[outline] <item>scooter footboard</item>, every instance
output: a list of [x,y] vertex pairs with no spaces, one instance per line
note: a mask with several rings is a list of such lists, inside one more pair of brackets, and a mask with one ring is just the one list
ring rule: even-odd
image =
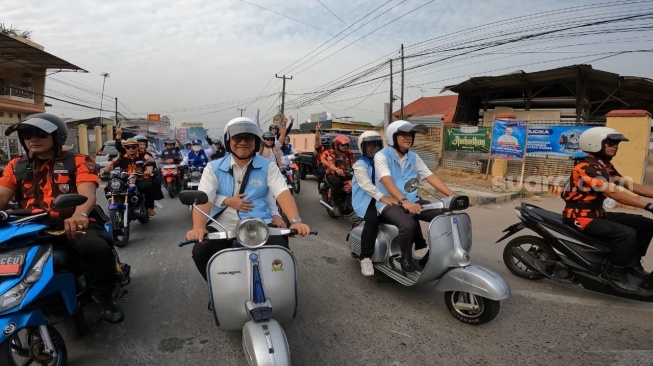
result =
[[36,327],[48,324],[41,310],[39,309],[35,309],[33,310],[20,312],[3,315],[0,319],[0,330],[2,331],[0,334],[0,344],[5,343],[12,334],[21,329],[27,327]]
[[[282,323],[292,320],[295,316],[297,307],[296,282],[296,267],[294,257],[290,251],[280,246],[263,246],[257,249],[237,248],[229,249],[218,252],[210,260],[207,266],[208,282],[212,306],[216,323],[222,330],[239,330],[251,318],[246,306],[247,301],[256,302],[254,292],[259,296],[264,304],[267,299],[272,309],[272,318]],[[263,292],[255,291],[255,268],[257,270]]]
[[435,286],[435,289],[443,292],[450,291],[461,291],[470,293],[484,297],[493,300],[502,300],[508,298],[511,293],[510,287],[503,277],[491,270],[477,266],[471,265],[466,267],[455,268],[447,272],[438,282]]
[[272,366],[291,365],[289,348],[285,333],[279,323],[273,319],[263,322],[248,321],[243,328],[243,348],[249,365],[256,366]]

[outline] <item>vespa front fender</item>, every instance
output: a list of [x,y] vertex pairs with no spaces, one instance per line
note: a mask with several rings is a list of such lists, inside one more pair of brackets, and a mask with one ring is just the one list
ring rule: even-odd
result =
[[48,324],[40,308],[32,310],[8,314],[0,318],[0,344],[4,343],[15,332],[23,328],[30,327],[35,327]]
[[443,292],[452,291],[461,291],[470,293],[484,297],[493,300],[502,300],[508,298],[511,293],[510,287],[503,277],[493,271],[483,267],[471,265],[466,267],[455,268],[446,273],[438,282],[435,286],[435,289]]

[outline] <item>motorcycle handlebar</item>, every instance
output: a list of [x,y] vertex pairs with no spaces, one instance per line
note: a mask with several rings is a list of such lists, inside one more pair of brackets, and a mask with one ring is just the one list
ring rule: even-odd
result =
[[[180,242],[177,244],[180,248],[181,247],[191,244],[194,244],[200,242],[196,239],[192,239],[194,240],[189,240]],[[286,235],[296,235],[298,234],[297,230],[293,229],[290,229],[288,234]],[[318,231],[317,230],[313,230],[309,232],[309,235],[318,235]]]

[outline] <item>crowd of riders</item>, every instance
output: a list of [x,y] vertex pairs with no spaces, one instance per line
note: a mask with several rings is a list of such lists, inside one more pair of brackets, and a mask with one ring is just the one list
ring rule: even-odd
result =
[[[122,322],[124,316],[113,300],[110,283],[114,273],[112,241],[102,226],[96,224],[96,193],[99,171],[92,157],[63,150],[68,131],[65,124],[58,116],[41,113],[31,115],[8,129],[7,134],[17,132],[20,143],[28,154],[10,160],[0,180],[0,210],[13,200],[20,208],[50,210],[56,196],[67,193],[78,193],[89,197],[87,202],[73,209],[54,209],[51,215],[59,219],[68,237],[65,243],[78,253],[87,265],[94,298],[102,310],[102,317],[112,323]],[[357,215],[367,221],[362,237],[361,272],[368,276],[374,273],[371,261],[379,220],[398,226],[402,270],[409,272],[419,270],[412,257],[423,256],[428,249],[419,224],[421,205],[425,203],[415,191],[407,192],[403,185],[412,178],[420,178],[447,196],[454,194],[426,165],[411,148],[423,126],[401,120],[391,123],[382,134],[369,130],[358,137],[361,158],[354,160],[349,138],[343,134],[332,139],[320,135],[320,123],[315,134],[315,151],[319,164],[318,181],[336,187],[345,179],[353,179],[352,204]],[[178,141],[164,140],[163,158],[193,166],[205,167],[198,188],[209,196],[209,202],[197,207],[227,225],[235,225],[239,220],[252,217],[262,219],[271,226],[285,226],[278,216],[277,204],[287,217],[289,226],[303,236],[308,235],[311,229],[300,218],[298,209],[280,171],[280,155],[294,152],[286,133],[288,125],[273,125],[264,134],[257,123],[248,118],[240,117],[227,122],[222,138],[207,139],[212,151],[205,152],[199,139],[184,146]],[[648,275],[641,263],[653,236],[653,220],[636,214],[605,212],[602,203],[607,196],[623,204],[653,212],[653,205],[612,186],[622,186],[640,196],[653,198],[653,189],[634,183],[621,175],[611,163],[620,143],[628,141],[618,130],[595,126],[580,136],[580,148],[589,154],[574,167],[562,196],[566,203],[564,214],[565,223],[586,234],[614,243],[610,260],[600,277],[602,281],[623,292],[635,292],[637,287],[629,281],[629,275],[641,278]],[[154,158],[147,150],[147,138],[139,135],[122,141],[118,132],[115,146],[121,154],[105,169],[104,174],[115,167],[130,173]],[[205,276],[206,261],[216,252],[229,246],[226,241],[207,243],[207,217],[195,210],[192,215],[192,227],[186,235],[187,240],[199,240],[193,251],[193,258],[201,274]],[[137,185],[145,196],[145,205],[150,215],[154,215],[154,200],[162,199],[160,179],[152,168],[147,167]],[[269,243],[287,246],[287,241],[271,239]],[[338,189],[334,189],[334,200],[339,200]],[[77,235],[82,229],[87,235]]]

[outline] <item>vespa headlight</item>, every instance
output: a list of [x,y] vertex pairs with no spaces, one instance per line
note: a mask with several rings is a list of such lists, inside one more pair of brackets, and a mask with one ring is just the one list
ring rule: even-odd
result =
[[269,230],[267,225],[260,219],[252,218],[243,220],[237,225],[237,239],[240,244],[247,247],[257,247],[266,243],[269,237]]
[[52,248],[49,248],[38,260],[34,265],[27,273],[24,278],[13,287],[4,293],[0,299],[0,313],[19,305],[23,300],[27,292],[41,277],[45,265],[52,254]]

